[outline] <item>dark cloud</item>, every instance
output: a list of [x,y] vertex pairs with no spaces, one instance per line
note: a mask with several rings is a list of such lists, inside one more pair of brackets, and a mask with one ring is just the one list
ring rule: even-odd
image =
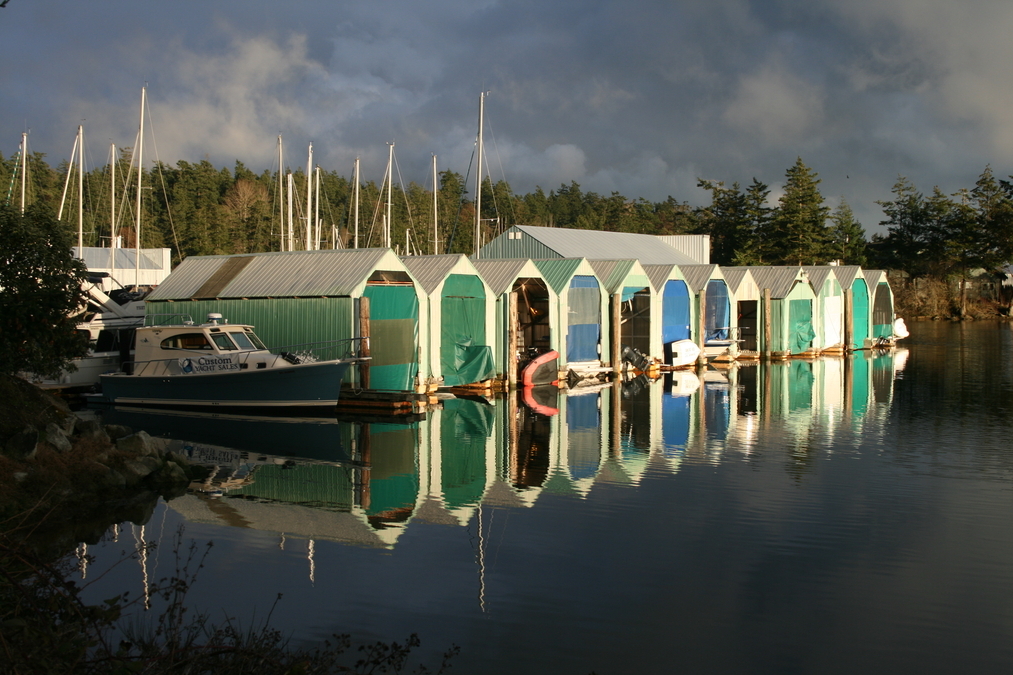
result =
[[474,145],[479,91],[487,91],[488,167],[520,192],[575,181],[587,190],[660,200],[669,195],[698,204],[707,198],[694,186],[698,177],[748,184],[754,177],[776,187],[798,155],[820,173],[827,198],[846,197],[868,228],[882,217],[874,200],[886,198],[898,173],[927,190],[936,184],[948,191],[970,185],[988,162],[1002,176],[1013,159],[1013,125],[1009,124],[1008,26],[1013,7],[998,1],[855,0],[851,3],[723,0],[708,3],[582,0],[494,2],[384,0],[362,3],[285,2],[151,3],[108,1],[75,11],[67,2],[14,2],[0,12],[0,151],[11,155],[25,126],[32,129],[31,148],[59,159],[68,155],[77,124],[84,121],[92,157],[104,157],[106,142],[130,146],[136,133],[139,89],[147,81],[156,143],[162,161],[208,159],[225,167],[238,158],[255,169],[273,167],[276,134],[284,134],[289,164],[302,165],[309,141],[324,167],[345,172],[360,155],[365,176],[378,179],[386,162],[387,142],[394,140],[404,179],[425,182],[433,152],[441,165],[465,173]]

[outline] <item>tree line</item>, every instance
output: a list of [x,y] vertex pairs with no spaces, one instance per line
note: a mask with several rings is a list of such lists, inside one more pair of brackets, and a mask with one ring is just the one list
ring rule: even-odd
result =
[[[865,230],[843,197],[831,208],[820,191],[819,175],[799,158],[785,173],[781,197],[772,204],[769,186],[754,178],[744,189],[739,182],[700,180],[698,186],[710,193],[711,204],[697,208],[669,197],[661,202],[582,190],[575,181],[546,192],[540,187],[526,194],[515,194],[506,181],[483,181],[481,215],[483,244],[514,224],[655,234],[708,234],[712,239],[712,262],[723,265],[825,264],[831,262],[901,270],[914,277],[963,278],[974,268],[997,269],[1013,260],[1013,183],[997,179],[988,166],[973,187],[948,196],[937,187],[927,196],[902,176],[892,188],[893,199],[881,202],[887,233],[867,240]],[[257,173],[237,161],[231,170],[203,162],[156,163],[142,175],[142,247],[170,247],[177,261],[189,255],[228,254],[280,250],[287,205],[278,170]],[[433,190],[412,182],[392,189],[391,245],[401,252],[473,252],[475,203],[465,176],[447,169],[439,174],[437,201],[438,242],[433,240]],[[133,246],[137,176],[129,174],[131,149],[122,149],[116,164],[115,211],[110,164],[85,172],[83,243],[89,246],[107,246],[113,230],[124,246]],[[351,247],[356,235],[353,218],[354,186],[351,177],[320,170],[319,212],[322,248]],[[27,201],[59,206],[69,168],[66,162],[52,168],[40,152],[29,157]],[[385,187],[368,180],[360,185],[358,241],[361,247],[382,245]],[[292,172],[295,248],[305,249],[307,176],[298,168]],[[7,189],[6,204],[19,205],[20,183],[16,158],[0,156],[0,186]],[[71,189],[61,219],[77,232],[76,190]]]

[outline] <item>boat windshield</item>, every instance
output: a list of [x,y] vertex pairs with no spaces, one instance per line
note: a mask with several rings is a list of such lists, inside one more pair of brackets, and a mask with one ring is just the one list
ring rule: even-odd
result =
[[264,349],[263,344],[258,347],[256,343],[260,342],[254,333],[238,332],[230,332],[229,334],[239,347],[242,350],[249,350]]
[[226,333],[214,333],[210,336],[220,351],[232,351],[237,349],[235,345]]
[[268,349],[255,333],[249,330],[247,330],[242,334],[250,340],[256,349],[262,350],[266,350]]

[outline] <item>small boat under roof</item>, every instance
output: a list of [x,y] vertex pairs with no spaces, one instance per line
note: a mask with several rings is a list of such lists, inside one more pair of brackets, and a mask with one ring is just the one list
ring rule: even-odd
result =
[[[147,325],[137,329],[135,339],[135,360],[127,365],[127,372],[107,374],[101,377],[102,401],[113,404],[166,407],[233,408],[314,407],[336,406],[343,380],[349,367],[368,358],[358,356],[359,339],[300,345],[272,350],[265,347],[251,326],[224,322],[220,314],[212,313],[205,324],[197,325],[187,317],[175,317],[181,321],[164,325]],[[156,315],[147,319],[158,321]]]

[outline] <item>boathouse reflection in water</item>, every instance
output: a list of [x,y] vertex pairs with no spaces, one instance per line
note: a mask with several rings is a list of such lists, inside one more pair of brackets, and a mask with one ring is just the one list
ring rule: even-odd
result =
[[656,381],[643,378],[564,391],[544,387],[491,401],[463,398],[446,400],[423,420],[406,423],[352,423],[315,419],[293,420],[215,415],[203,417],[119,409],[106,414],[106,421],[149,430],[195,461],[217,466],[214,476],[201,489],[168,504],[190,521],[268,530],[288,539],[328,540],[369,547],[392,548],[414,520],[468,526],[481,505],[533,507],[544,492],[583,498],[599,483],[635,485],[647,471],[676,473],[684,463],[716,463],[729,451],[750,455],[761,435],[773,434],[787,440],[795,471],[804,471],[808,460],[843,430],[861,431],[865,439],[882,427],[893,396],[893,384],[907,357],[905,350],[860,353],[850,357],[801,360],[666,374]]

